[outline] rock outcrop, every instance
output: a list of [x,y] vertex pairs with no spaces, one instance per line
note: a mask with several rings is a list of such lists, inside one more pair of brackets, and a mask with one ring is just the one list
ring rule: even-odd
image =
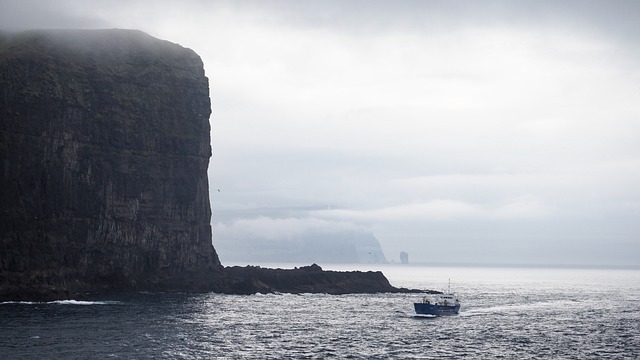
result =
[[220,270],[221,265],[211,243],[210,212],[207,171],[210,154],[210,105],[208,84],[200,57],[193,51],[137,31],[115,30],[93,30],[75,31],[59,30],[0,35],[0,246],[0,271],[2,292],[51,292],[53,288],[88,291],[119,288],[144,288],[193,273]]
[[359,272],[361,271],[341,272],[324,270],[316,264],[293,269],[274,269],[251,266],[241,267],[225,267],[225,280],[223,292],[236,294],[271,293],[275,292],[286,293],[325,293],[329,294],[403,292],[426,292],[422,291],[399,288],[392,286],[382,272],[377,271]]
[[207,170],[211,154],[209,117],[211,112],[208,83],[200,57],[193,51],[138,31],[120,30],[55,30],[0,34],[0,300],[47,300],[72,297],[78,293],[109,291],[215,291],[228,293],[281,292],[373,292],[393,290],[381,273],[348,273],[324,272],[320,269],[277,270],[256,268],[223,268],[212,245]]

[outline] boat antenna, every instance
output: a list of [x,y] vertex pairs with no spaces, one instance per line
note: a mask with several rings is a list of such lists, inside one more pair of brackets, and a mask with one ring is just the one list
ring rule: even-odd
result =
[[450,279],[449,277],[448,290],[449,295],[451,293],[450,286]]

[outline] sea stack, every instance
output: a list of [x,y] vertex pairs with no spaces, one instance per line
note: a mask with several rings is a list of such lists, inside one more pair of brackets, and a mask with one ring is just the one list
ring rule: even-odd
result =
[[194,51],[134,30],[50,30],[0,34],[0,299],[23,298],[55,298],[67,293],[124,289],[185,288],[197,278],[209,278],[223,269],[211,242],[210,211],[207,171],[211,151],[209,118],[211,111],[208,80],[205,76],[202,61]]

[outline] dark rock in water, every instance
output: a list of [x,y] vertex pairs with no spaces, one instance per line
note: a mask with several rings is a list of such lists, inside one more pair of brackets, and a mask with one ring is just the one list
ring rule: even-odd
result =
[[32,31],[0,36],[0,239],[1,292],[21,294],[36,289],[67,289],[85,291],[120,288],[133,289],[161,286],[164,281],[203,271],[220,271],[221,265],[211,243],[210,213],[207,172],[210,155],[210,105],[208,84],[200,57],[193,51],[137,31],[116,30]]
[[225,267],[225,275],[228,279],[225,283],[226,287],[223,292],[239,294],[268,293],[274,292],[289,293],[322,293],[335,294],[358,293],[407,292],[419,292],[414,290],[400,289],[393,287],[381,272],[360,272],[356,271],[350,272],[324,271],[319,265],[314,265],[293,269],[269,269],[251,266],[243,267]]
[[223,268],[212,245],[207,170],[211,154],[209,116],[211,112],[208,83],[201,60],[195,52],[137,31],[121,30],[56,30],[0,34],[0,300],[46,300],[71,298],[82,292],[105,291],[213,291],[235,293],[250,293],[271,291],[332,293],[389,291],[393,289],[381,273],[346,273],[324,272],[314,267],[295,270],[276,270],[256,268]]

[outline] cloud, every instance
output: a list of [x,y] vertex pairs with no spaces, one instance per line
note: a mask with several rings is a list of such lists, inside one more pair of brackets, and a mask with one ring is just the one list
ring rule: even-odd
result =
[[316,215],[329,218],[350,219],[369,222],[404,221],[429,220],[450,220],[458,218],[473,217],[478,215],[482,210],[476,205],[459,201],[449,200],[435,200],[427,203],[407,204],[399,205],[376,209],[358,210],[337,209],[329,210],[322,210],[315,212]]
[[228,222],[217,222],[214,226],[214,238],[219,237],[231,239],[236,238],[240,238],[278,240],[288,240],[298,238],[311,233],[337,234],[347,232],[371,232],[366,227],[345,221],[323,219],[311,217],[297,218],[275,218],[264,216],[259,216],[254,218],[241,218],[232,220]]
[[371,223],[390,222],[442,221],[467,220],[501,220],[541,218],[552,214],[551,208],[532,195],[528,194],[513,199],[501,204],[481,204],[449,199],[437,199],[427,202],[397,205],[383,208],[362,210],[335,209],[314,211],[314,215],[328,218],[358,221]]
[[[622,0],[612,7],[609,1],[564,1],[551,4],[534,1],[331,1],[159,1],[150,7],[146,1],[4,1],[0,4],[0,27],[109,27],[136,28],[193,49],[202,56],[210,83],[213,109],[211,177],[212,199],[214,232],[219,236],[252,229],[276,237],[322,227],[333,228],[363,224],[381,232],[385,249],[424,249],[423,236],[469,242],[471,255],[477,249],[503,248],[504,243],[492,244],[493,239],[526,238],[543,248],[548,244],[575,246],[575,237],[608,244],[615,238],[618,253],[628,253],[637,243],[640,166],[640,70],[638,2]],[[299,212],[276,218],[215,218],[227,210],[300,207]],[[312,205],[332,209],[309,213]],[[428,258],[415,250],[412,259]],[[480,233],[484,243],[475,244]]]
[[491,209],[489,213],[489,218],[502,220],[523,219],[539,219],[553,215],[553,209],[531,194],[527,194],[512,199],[508,202]]

